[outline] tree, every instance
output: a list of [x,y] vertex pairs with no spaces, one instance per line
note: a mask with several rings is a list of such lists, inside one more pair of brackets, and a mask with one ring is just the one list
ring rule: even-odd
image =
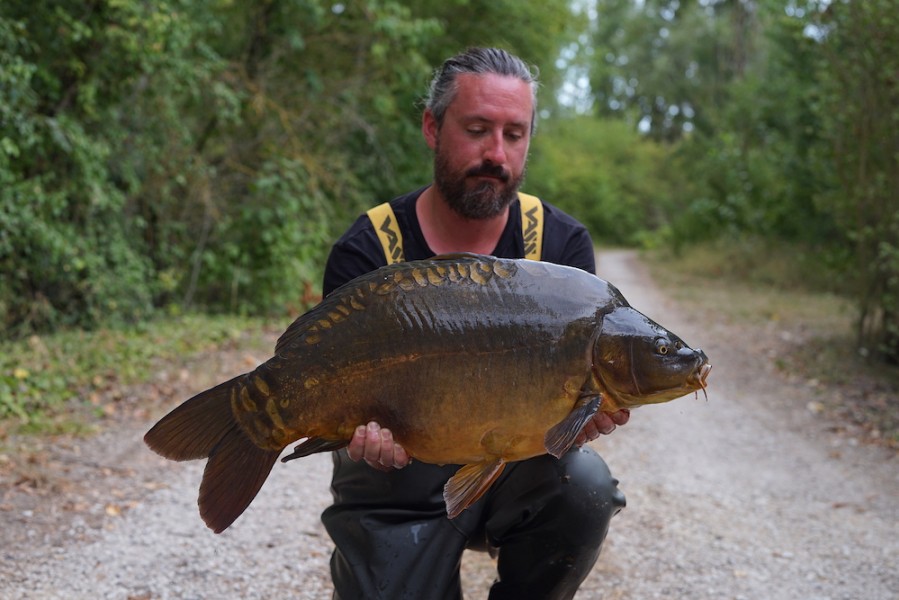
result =
[[595,95],[596,115],[623,117],[655,139],[673,141],[694,130],[711,131],[716,111],[728,101],[728,84],[742,75],[752,61],[758,30],[754,3],[741,0],[727,0],[716,2],[681,2],[677,0],[596,0],[597,17],[593,37],[593,59],[591,63],[591,86]]
[[822,149],[824,158],[832,168],[824,173],[830,187],[819,195],[820,204],[834,216],[846,240],[850,241],[855,259],[851,274],[860,309],[859,336],[862,347],[869,351],[882,353],[894,362],[899,362],[899,203],[896,198],[899,187],[899,43],[899,16],[891,0],[871,0],[864,2],[832,2],[815,22],[820,42],[822,61],[818,74],[821,84],[821,99],[819,110],[826,147]]
[[5,330],[21,333],[61,325],[87,325],[112,316],[134,320],[147,314],[153,304],[149,262],[131,243],[136,233],[125,212],[128,182],[113,182],[109,166],[123,132],[108,118],[133,88],[145,55],[138,30],[112,26],[137,18],[127,7],[114,7],[101,2],[64,6],[54,2],[15,2],[4,2],[0,14],[0,204],[0,322]]

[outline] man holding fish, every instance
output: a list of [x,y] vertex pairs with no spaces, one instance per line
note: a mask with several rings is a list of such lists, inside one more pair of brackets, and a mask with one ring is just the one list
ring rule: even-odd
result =
[[[600,455],[581,445],[628,422],[629,412],[625,409],[610,414],[598,410],[577,438],[576,446],[558,459],[547,454],[510,464],[482,499],[450,521],[445,513],[443,489],[459,465],[439,466],[411,460],[389,431],[375,422],[359,425],[347,450],[336,453],[333,483],[334,504],[323,513],[323,520],[337,547],[331,561],[336,598],[461,598],[459,565],[464,548],[488,549],[497,559],[498,577],[489,598],[571,598],[596,562],[612,516],[625,506],[625,498]],[[470,252],[513,258],[524,258],[525,214],[519,210],[518,189],[524,177],[530,139],[535,129],[537,82],[527,64],[502,50],[474,48],[447,60],[434,76],[422,121],[423,136],[434,153],[434,184],[392,200],[390,224],[399,229],[405,261],[423,259],[445,253]],[[386,264],[386,252],[371,218],[363,215],[333,247],[324,280],[325,294],[356,277]],[[552,206],[543,202],[542,260],[595,272],[594,246],[584,226]]]

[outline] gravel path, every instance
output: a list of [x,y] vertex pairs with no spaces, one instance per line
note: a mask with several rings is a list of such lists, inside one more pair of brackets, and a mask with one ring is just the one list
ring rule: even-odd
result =
[[[618,286],[633,305],[695,344],[701,342],[713,363],[708,400],[690,397],[633,412],[630,424],[595,442],[628,495],[628,508],[616,517],[600,561],[577,597],[581,599],[892,600],[899,598],[899,471],[889,451],[856,443],[805,407],[815,398],[809,387],[785,381],[767,363],[759,337],[726,324],[711,324],[668,301],[652,284],[632,253],[616,252],[601,255],[599,271]],[[170,463],[149,452],[140,441],[144,430],[165,410],[156,407],[142,419],[132,419],[89,440],[54,440],[29,451],[27,460],[0,453],[0,599],[34,598],[143,600],[180,599],[330,598],[328,563],[331,545],[317,517],[329,501],[330,458],[321,455],[278,466],[248,511],[222,535],[214,535],[202,524],[195,505],[202,463]],[[180,375],[187,393],[202,389],[267,356],[221,355],[201,380]],[[467,553],[463,564],[466,598],[484,598],[494,571],[487,555]]]
[[615,518],[602,558],[580,594],[580,598],[631,599],[661,598],[775,600],[894,600],[899,598],[899,475],[894,455],[885,450],[857,444],[853,439],[840,435],[806,408],[815,398],[808,386],[787,383],[772,367],[754,334],[731,326],[702,323],[701,317],[673,306],[653,285],[630,253],[616,253],[602,257],[598,270],[621,289],[632,305],[651,315],[691,343],[702,343],[713,364],[708,400],[688,398],[635,411],[628,426],[597,442],[597,447],[621,481],[628,498],[628,508]]

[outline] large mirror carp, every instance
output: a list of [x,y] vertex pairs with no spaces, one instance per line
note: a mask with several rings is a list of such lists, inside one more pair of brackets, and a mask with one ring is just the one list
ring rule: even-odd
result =
[[143,438],[152,450],[172,460],[208,459],[199,492],[200,513],[206,524],[217,533],[228,527],[253,500],[286,446],[305,438],[285,460],[346,447],[357,426],[374,420],[389,430],[412,458],[429,463],[463,465],[444,487],[448,517],[453,518],[479,498],[499,475],[506,463],[548,453],[558,457],[565,452],[594,413],[664,402],[704,388],[710,367],[706,355],[629,306],[616,287],[582,270],[548,263],[465,254],[387,266],[360,277],[335,290],[313,309],[298,318],[278,340],[273,357],[253,370],[194,396],[163,417]]

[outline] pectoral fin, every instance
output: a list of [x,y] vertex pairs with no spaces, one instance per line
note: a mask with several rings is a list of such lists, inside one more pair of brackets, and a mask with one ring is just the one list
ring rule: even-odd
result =
[[572,411],[567,417],[547,431],[544,439],[544,443],[548,453],[558,458],[569,449],[583,428],[596,412],[601,402],[601,395],[592,393],[582,395]]
[[444,496],[447,508],[447,514],[450,519],[455,518],[465,509],[478,500],[502,472],[506,463],[501,459],[497,459],[491,462],[472,463],[462,467],[449,479],[444,488]]
[[285,462],[300,458],[316,453],[341,449],[349,444],[349,440],[327,440],[320,438],[309,438],[304,442],[296,446],[291,454],[284,456],[280,461]]

